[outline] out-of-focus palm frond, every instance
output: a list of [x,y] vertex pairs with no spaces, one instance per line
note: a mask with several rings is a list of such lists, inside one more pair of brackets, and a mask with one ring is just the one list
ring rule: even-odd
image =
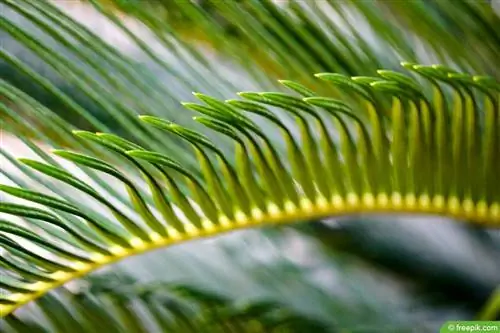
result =
[[240,332],[328,332],[326,325],[294,313],[281,305],[269,302],[264,302],[247,304],[243,303],[237,304],[231,299],[196,287],[180,285],[150,284],[140,284],[126,277],[108,276],[103,275],[98,278],[90,279],[83,290],[71,291],[64,289],[45,296],[37,303],[45,321],[42,325],[34,321],[20,319],[14,316],[6,317],[6,325],[20,332],[42,332],[48,327],[64,332],[69,331],[82,333],[99,331],[116,332],[231,332],[235,331]]

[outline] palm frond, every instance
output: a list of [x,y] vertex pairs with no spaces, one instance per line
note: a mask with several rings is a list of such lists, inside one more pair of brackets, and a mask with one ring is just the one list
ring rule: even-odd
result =
[[[430,67],[405,63],[405,66],[433,81],[434,98],[428,98],[415,80],[396,72],[379,71],[380,77],[347,77],[339,74],[321,73],[318,77],[360,97],[358,104],[352,105],[330,98],[317,96],[297,83],[282,82],[298,92],[301,97],[277,93],[239,93],[246,100],[231,100],[224,102],[202,94],[195,94],[204,104],[185,103],[184,106],[203,114],[193,119],[235,141],[235,165],[207,138],[196,132],[154,116],[140,116],[144,122],[176,135],[191,144],[199,161],[201,178],[165,154],[147,150],[136,144],[112,135],[77,131],[76,136],[95,142],[126,159],[143,174],[144,183],[138,185],[117,168],[101,159],[70,151],[56,150],[54,154],[76,164],[111,176],[124,186],[136,216],[131,217],[91,186],[59,167],[29,159],[18,160],[24,165],[79,190],[109,210],[115,221],[110,225],[93,218],[77,206],[54,197],[20,188],[1,186],[1,191],[64,213],[59,215],[43,209],[5,202],[0,205],[0,212],[28,219],[40,220],[63,231],[56,243],[48,236],[38,235],[12,222],[2,221],[2,243],[15,259],[4,262],[14,276],[2,282],[2,288],[10,293],[2,299],[2,313],[7,314],[21,305],[68,281],[108,264],[137,253],[195,238],[252,226],[299,221],[359,212],[410,212],[442,215],[467,219],[484,225],[497,226],[500,220],[500,192],[490,181],[495,177],[499,139],[498,83],[489,78],[458,73],[441,66]],[[257,114],[274,123],[281,132],[288,148],[287,157],[280,156],[272,141],[244,112]],[[278,107],[296,117],[295,131],[284,125],[268,106]],[[58,259],[49,259],[18,243],[13,236],[30,242]],[[436,81],[451,85],[454,91],[449,101]],[[32,269],[26,269],[26,258],[38,264]],[[391,107],[386,111],[384,96],[389,95]],[[332,135],[332,126],[337,126],[338,139]],[[211,154],[219,161],[220,167],[214,167]],[[146,183],[150,193],[141,190]],[[481,95],[475,96],[471,89],[476,89]],[[318,126],[314,133],[311,124]],[[293,133],[301,132],[298,139]],[[173,174],[181,175],[175,180]]]
[[[498,16],[485,3],[461,1],[449,13],[445,2],[384,3],[364,1],[287,1],[277,5],[271,1],[237,1],[223,4],[217,1],[149,2],[89,0],[82,10],[100,18],[95,25],[75,21],[57,2],[0,0],[0,37],[2,41],[0,64],[0,112],[3,130],[16,134],[36,159],[16,159],[8,149],[0,148],[2,185],[1,258],[0,312],[2,316],[62,284],[123,258],[178,242],[242,228],[317,219],[333,215],[366,212],[403,212],[439,214],[469,221],[469,225],[498,227],[500,217],[500,198],[494,183],[500,147],[500,125],[497,36]],[[352,77],[359,74],[374,75],[379,68],[397,69],[400,57],[417,62],[442,62],[461,72],[481,72],[493,77],[464,75],[445,66],[404,65],[420,77],[407,77],[392,71],[379,71],[379,77]],[[6,317],[18,331],[46,331],[32,321],[16,321],[12,314]],[[274,93],[241,93],[242,100],[221,101],[235,91],[275,91]],[[202,114],[192,123],[190,114],[177,101],[188,100],[185,106]],[[361,228],[341,237],[354,239],[367,232]],[[72,322],[69,318],[54,318],[59,328]],[[454,36],[475,46],[465,50]],[[201,104],[190,95],[191,90],[204,92],[195,96]],[[418,12],[420,21],[407,20]],[[82,314],[93,309],[86,302]],[[480,289],[488,292],[492,287],[487,283]],[[120,38],[108,38],[109,29]],[[309,73],[336,72],[319,74],[319,81]],[[47,154],[48,147],[56,148],[55,154]],[[467,22],[478,22],[472,30]]]

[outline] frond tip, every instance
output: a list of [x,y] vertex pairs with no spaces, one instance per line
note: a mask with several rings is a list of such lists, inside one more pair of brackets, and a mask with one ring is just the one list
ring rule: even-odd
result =
[[[76,131],[75,135],[120,155],[140,171],[150,191],[145,191],[114,166],[97,158],[77,153],[57,150],[55,154],[81,166],[105,173],[124,184],[137,217],[131,217],[118,206],[81,180],[59,167],[25,159],[18,160],[28,167],[64,183],[91,197],[111,213],[115,220],[103,220],[71,203],[42,193],[1,185],[0,191],[45,206],[47,210],[18,204],[0,203],[0,212],[28,219],[25,227],[9,221],[0,221],[1,264],[10,274],[0,285],[8,293],[0,297],[0,313],[4,316],[27,302],[64,283],[104,265],[138,253],[187,240],[252,226],[310,220],[334,215],[364,212],[390,212],[436,214],[457,218],[492,227],[500,227],[500,187],[496,184],[500,162],[500,136],[499,83],[488,77],[466,75],[441,66],[424,66],[406,63],[402,65],[427,80],[429,89],[422,89],[420,80],[393,71],[381,70],[378,77],[349,77],[338,74],[320,73],[316,77],[331,84],[346,97],[343,101],[331,97],[319,96],[297,82],[279,81],[297,94],[244,92],[239,94],[243,99],[221,101],[202,94],[194,94],[202,103],[183,103],[186,107],[201,114],[193,119],[201,124],[229,138],[235,145],[234,154],[229,154],[202,134],[165,120],[150,116],[141,116],[142,121],[185,140],[192,148],[199,161],[198,173],[188,169],[164,154],[148,151],[136,144],[111,134]],[[32,220],[39,220],[60,230],[57,238],[33,233],[28,229]],[[21,238],[51,254],[46,257],[19,242]],[[265,129],[264,122],[270,122],[277,133]],[[277,142],[284,142],[286,149],[281,149]],[[286,115],[291,115],[295,121],[291,124]]]

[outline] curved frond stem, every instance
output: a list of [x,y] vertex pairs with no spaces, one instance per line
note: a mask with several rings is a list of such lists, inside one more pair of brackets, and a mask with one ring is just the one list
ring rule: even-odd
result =
[[314,204],[305,209],[298,209],[293,213],[277,210],[267,213],[257,212],[250,216],[241,216],[237,221],[225,221],[225,223],[213,223],[208,229],[189,229],[185,234],[171,230],[169,237],[162,237],[155,232],[148,235],[151,241],[147,242],[135,237],[129,241],[131,248],[116,246],[109,248],[111,255],[105,255],[98,253],[91,253],[91,263],[79,261],[72,262],[70,266],[73,272],[57,271],[46,276],[52,281],[40,281],[23,286],[29,293],[15,293],[5,296],[6,300],[16,304],[5,304],[0,301],[0,316],[5,316],[21,306],[70,281],[86,275],[104,266],[112,264],[124,259],[150,251],[202,238],[211,237],[238,230],[272,225],[287,224],[299,221],[315,220],[327,217],[363,213],[404,213],[427,214],[438,214],[461,220],[474,220],[484,226],[500,227],[500,215],[494,220],[487,216],[472,215],[463,209],[450,213],[439,207],[432,205],[423,206],[404,201],[392,201],[382,197],[374,200],[366,199],[375,195],[368,193],[362,199],[351,195],[348,201],[343,201],[339,198],[334,202],[319,206]]

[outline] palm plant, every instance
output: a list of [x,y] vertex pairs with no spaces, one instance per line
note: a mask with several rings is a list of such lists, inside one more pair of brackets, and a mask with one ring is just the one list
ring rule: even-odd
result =
[[[499,238],[492,230],[500,225],[500,192],[495,183],[500,156],[500,122],[498,70],[498,18],[487,4],[463,2],[453,17],[443,15],[442,3],[411,2],[405,6],[370,2],[289,2],[283,7],[268,1],[216,2],[150,2],[88,0],[85,10],[99,16],[98,26],[117,30],[129,44],[111,46],[111,42],[58,7],[59,3],[3,0],[1,110],[4,130],[15,134],[29,150],[31,158],[16,158],[2,147],[2,193],[0,231],[2,277],[0,283],[1,330],[17,332],[91,332],[108,330],[116,332],[296,332],[433,330],[448,318],[498,317],[499,297],[493,290],[500,283]],[[363,213],[403,213],[439,215],[468,223],[431,223],[432,218],[421,219],[425,232],[385,217],[390,223],[367,217],[330,221],[329,217]],[[465,51],[447,37],[460,23],[475,19],[479,30],[462,32],[477,48]],[[403,23],[411,8],[421,12],[422,24],[399,30],[382,17],[397,14]],[[442,232],[447,247],[458,244],[451,252],[430,243],[431,236]],[[290,255],[291,243],[305,247],[306,260]],[[416,64],[429,54],[448,66]],[[128,257],[188,241],[183,247]],[[261,260],[249,259],[245,253],[262,250]],[[416,40],[426,52],[420,54],[407,40]],[[211,242],[197,240],[232,232]],[[425,31],[436,24],[441,27],[434,35]],[[398,63],[401,56],[410,61],[403,63],[404,75]],[[266,227],[261,231],[236,231],[257,227]]]

